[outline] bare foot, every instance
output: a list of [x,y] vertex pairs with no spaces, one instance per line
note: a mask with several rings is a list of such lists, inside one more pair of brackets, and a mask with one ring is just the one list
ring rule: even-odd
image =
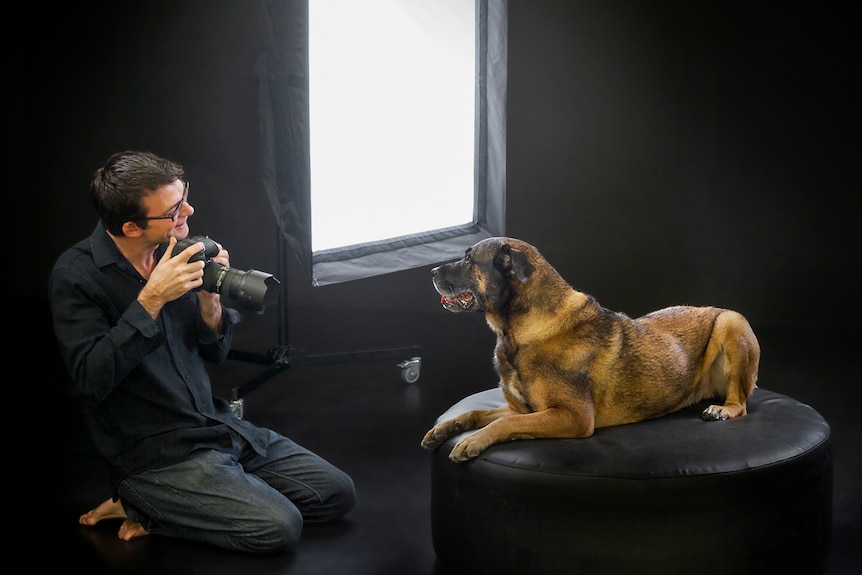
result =
[[119,538],[128,541],[134,538],[148,535],[149,533],[140,523],[132,521],[132,519],[125,519],[120,528],[118,534]]
[[95,508],[80,516],[79,523],[85,525],[92,526],[105,519],[128,519],[120,500],[114,501],[111,497]]
[[144,529],[141,524],[128,518],[120,501],[109,498],[98,506],[79,517],[79,523],[82,525],[93,526],[103,520],[110,519],[123,519],[123,522],[119,529],[118,536],[122,539],[128,541],[136,537],[147,535],[150,533]]

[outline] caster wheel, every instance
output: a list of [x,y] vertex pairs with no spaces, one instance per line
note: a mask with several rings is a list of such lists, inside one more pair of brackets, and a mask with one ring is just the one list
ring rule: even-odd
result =
[[402,380],[407,383],[414,383],[419,379],[421,363],[421,357],[414,357],[398,364],[398,367],[402,368],[401,375]]

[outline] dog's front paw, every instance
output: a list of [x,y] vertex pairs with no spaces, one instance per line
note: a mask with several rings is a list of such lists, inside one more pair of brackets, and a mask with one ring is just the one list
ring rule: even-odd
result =
[[432,450],[437,448],[442,442],[446,438],[441,438],[435,435],[435,428],[433,428],[426,433],[421,442],[421,446],[425,449]]
[[429,430],[425,435],[421,443],[422,447],[426,449],[432,450],[436,448],[449,438],[466,430],[466,426],[458,419],[452,419],[438,424]]
[[435,449],[447,439],[451,434],[443,424],[438,424],[428,431],[422,439],[421,446],[426,449],[431,450]]
[[464,462],[475,458],[491,445],[495,442],[484,439],[481,432],[476,432],[457,443],[450,453],[449,459],[455,462]]
[[472,436],[466,437],[455,446],[449,454],[449,459],[458,463],[475,459],[481,453],[487,449],[489,445],[484,442],[472,440]]

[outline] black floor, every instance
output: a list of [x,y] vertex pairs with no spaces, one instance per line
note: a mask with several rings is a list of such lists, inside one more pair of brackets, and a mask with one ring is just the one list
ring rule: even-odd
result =
[[[107,497],[101,469],[79,419],[72,395],[63,392],[65,384],[49,385],[37,423],[15,431],[33,436],[22,438],[34,476],[23,475],[24,491],[49,507],[24,513],[33,526],[17,538],[33,564],[46,569],[74,569],[89,573],[162,574],[170,573],[315,575],[324,574],[377,575],[445,575],[445,570],[437,563],[431,540],[429,503],[430,459],[418,442],[437,415],[463,396],[496,385],[490,365],[492,338],[482,319],[441,313],[423,316],[376,318],[370,328],[379,334],[402,332],[411,335],[388,346],[421,345],[423,349],[421,376],[415,385],[404,383],[392,361],[288,369],[245,397],[246,418],[279,431],[315,450],[352,474],[358,490],[359,504],[346,520],[332,525],[307,527],[299,544],[289,553],[261,558],[153,536],[122,542],[116,536],[117,522],[88,528],[77,525],[77,516]],[[856,357],[857,341],[830,330],[792,330],[757,329],[763,350],[759,386],[788,395],[812,406],[831,424],[834,455],[834,500],[832,544],[825,575],[862,574],[862,426],[859,421],[862,391]],[[260,367],[230,361],[213,375],[218,391],[229,394],[230,386],[260,373]],[[320,322],[323,332],[348,334],[369,324],[368,318],[356,318],[352,325],[341,317]],[[320,335],[316,343],[331,342],[335,349],[307,349],[311,354],[335,351],[349,339]],[[363,339],[372,350],[388,339],[382,335]],[[39,438],[45,428],[52,430],[50,442]],[[7,528],[17,523],[7,518]]]

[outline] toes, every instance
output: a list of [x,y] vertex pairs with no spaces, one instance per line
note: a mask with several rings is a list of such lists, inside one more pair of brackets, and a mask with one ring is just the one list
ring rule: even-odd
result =
[[708,421],[719,421],[728,419],[727,415],[724,412],[720,406],[716,405],[711,405],[706,409],[702,412],[701,416],[703,420]]
[[462,462],[467,460],[470,458],[467,454],[465,443],[462,441],[455,445],[455,446],[451,451],[449,455],[449,459],[454,462]]
[[450,452],[449,459],[454,462],[464,462],[474,458],[479,454],[470,454],[466,449],[460,448],[457,446]]
[[459,462],[463,462],[475,458],[481,454],[488,446],[480,441],[477,441],[475,437],[468,437],[456,445],[452,450],[449,457],[452,461]]
[[424,449],[432,450],[439,446],[440,442],[434,437],[432,433],[429,432],[422,440],[421,445]]

